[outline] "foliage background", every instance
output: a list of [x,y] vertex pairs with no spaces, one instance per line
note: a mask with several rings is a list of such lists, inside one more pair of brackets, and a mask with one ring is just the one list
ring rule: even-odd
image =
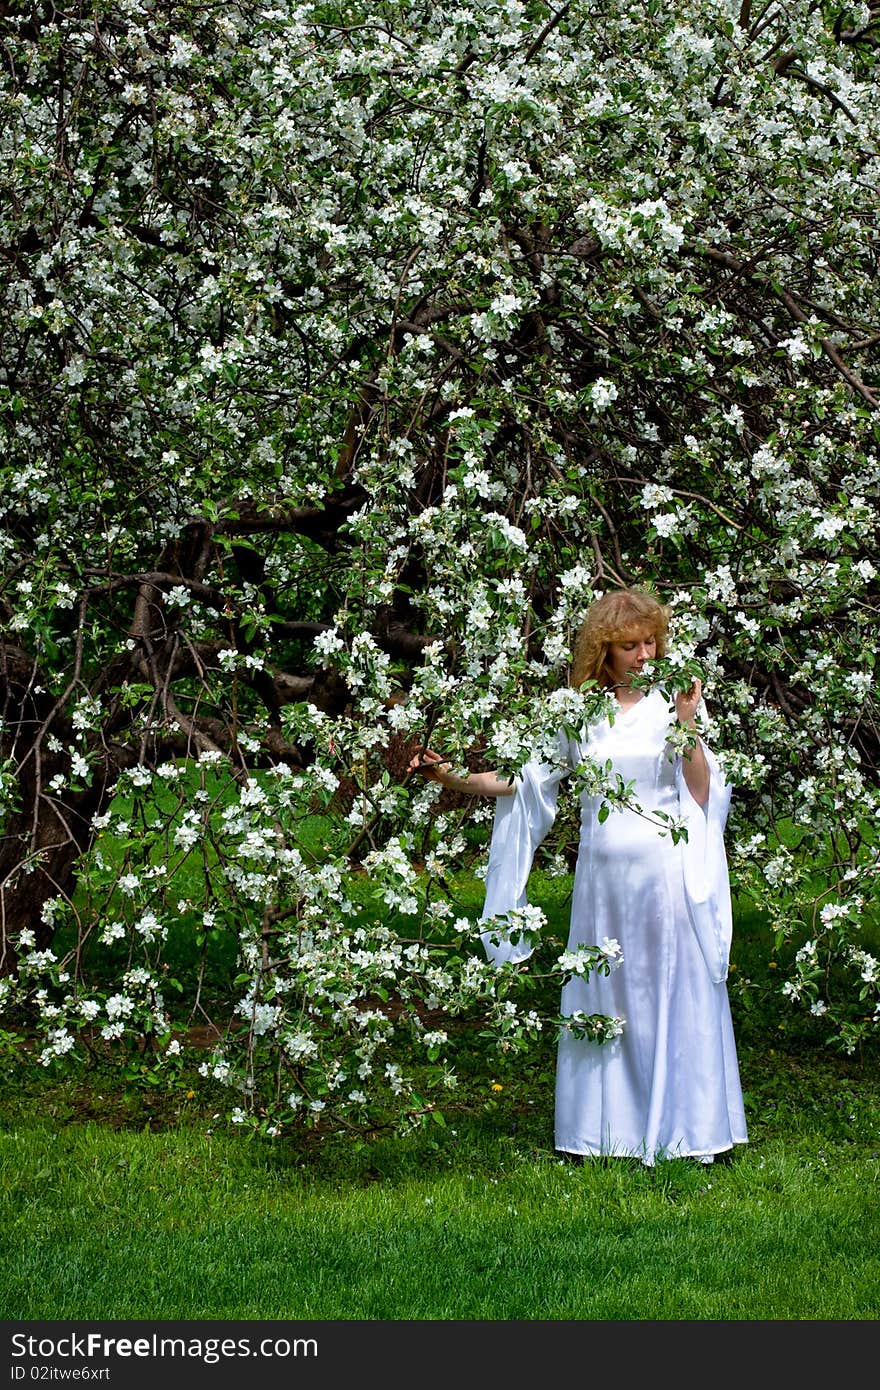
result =
[[[539,971],[494,974],[480,959],[474,898],[457,902],[452,876],[483,861],[490,815],[405,779],[411,747],[432,741],[461,765],[515,768],[581,704],[565,687],[573,631],[593,595],[623,583],[653,586],[675,609],[672,682],[697,661],[706,681],[711,735],[737,788],[728,844],[736,892],[756,908],[785,966],[785,1006],[804,1007],[847,1052],[876,1032],[877,716],[874,687],[877,586],[877,7],[800,4],[467,3],[449,12],[421,5],[79,3],[3,6],[0,414],[2,422],[3,996],[14,1025],[39,1026],[44,1063],[111,1050],[174,1074],[197,1026],[217,1041],[204,1080],[228,1085],[236,1119],[274,1133],[327,1113],[356,1126],[390,1103],[414,1124],[455,1084],[450,1020],[479,1020],[492,1046],[519,1050],[552,1024],[561,969],[551,928]],[[548,845],[544,866],[564,876],[571,864],[571,808]],[[168,950],[181,935],[195,947],[190,968],[178,979]]]

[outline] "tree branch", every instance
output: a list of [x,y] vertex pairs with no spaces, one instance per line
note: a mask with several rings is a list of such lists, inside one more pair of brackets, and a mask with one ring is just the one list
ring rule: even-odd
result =
[[[809,317],[791,293],[781,287],[777,288],[769,278],[756,275],[730,253],[713,247],[699,248],[693,246],[689,248],[693,254],[701,254],[735,273],[759,283],[783,303],[797,323],[807,322]],[[823,351],[840,373],[850,384],[875,410],[880,408],[880,399],[843,360],[834,344],[824,337],[819,341]]]

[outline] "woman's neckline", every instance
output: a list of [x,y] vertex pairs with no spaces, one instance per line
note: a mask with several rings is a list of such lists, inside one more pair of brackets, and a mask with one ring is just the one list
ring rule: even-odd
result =
[[639,693],[635,699],[625,703],[615,694],[616,687],[611,687],[613,697],[618,709],[621,714],[626,714],[639,707],[644,701],[646,697],[646,693]]

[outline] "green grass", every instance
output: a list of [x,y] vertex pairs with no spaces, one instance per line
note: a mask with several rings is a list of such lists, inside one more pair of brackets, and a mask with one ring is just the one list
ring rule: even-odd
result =
[[678,1320],[866,1320],[880,1314],[880,1080],[875,1059],[837,1059],[800,1042],[769,1047],[766,1041],[740,1050],[751,1142],[725,1163],[668,1162],[650,1170],[626,1159],[574,1164],[552,1152],[552,1076],[545,1056],[494,1093],[490,1077],[473,1078],[447,1130],[365,1142],[310,1132],[269,1143],[247,1137],[190,1104],[113,1084],[112,1074],[67,1078],[31,1074],[5,1078],[5,1118],[0,1135],[0,1307],[7,1319]]
[[9,1318],[34,1319],[710,1319],[868,1319],[880,1312],[876,1156],[871,1164],[825,1149],[821,1157],[810,1142],[771,1139],[728,1165],[704,1169],[679,1161],[650,1172],[633,1163],[572,1165],[547,1155],[485,1153],[483,1162],[401,1168],[369,1181],[321,1172],[321,1167],[220,1136],[179,1130],[162,1134],[114,1132],[90,1123],[59,1132],[37,1124],[3,1136],[3,1309]]
[[[0,1308],[9,1320],[627,1320],[874,1320],[880,1313],[880,1077],[877,1048],[849,1058],[828,1049],[823,1022],[782,1005],[766,926],[739,903],[730,988],[751,1143],[710,1167],[676,1160],[649,1170],[630,1160],[570,1162],[552,1150],[553,1046],[550,1038],[527,1055],[500,1060],[462,1046],[459,1089],[450,1095],[445,1127],[373,1140],[306,1130],[271,1142],[245,1135],[223,1119],[228,1099],[182,1077],[171,1090],[159,1090],[104,1064],[67,1072],[34,1067],[7,1034],[5,1068],[0,1066]],[[569,882],[535,873],[533,898],[546,908],[552,933],[565,937]],[[455,887],[463,911],[478,909],[483,885],[464,874]]]

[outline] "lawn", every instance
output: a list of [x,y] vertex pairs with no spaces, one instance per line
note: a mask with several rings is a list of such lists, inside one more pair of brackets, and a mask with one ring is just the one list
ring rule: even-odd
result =
[[[457,1042],[458,1087],[443,1104],[443,1121],[406,1134],[344,1132],[332,1124],[295,1130],[272,1140],[239,1131],[228,1121],[229,1096],[188,1069],[159,1086],[146,1065],[115,1066],[98,1056],[68,1068],[36,1066],[19,1032],[0,1033],[0,1307],[6,1320],[306,1320],[495,1322],[868,1321],[880,1314],[880,1077],[877,1048],[848,1056],[830,1048],[821,1020],[784,1005],[778,987],[784,968],[759,917],[739,902],[729,984],[751,1142],[710,1167],[679,1159],[648,1168],[629,1160],[573,1162],[552,1150],[554,1040],[549,1034],[522,1053],[504,1056],[476,1045],[474,1029],[462,1026]],[[570,883],[535,871],[533,898],[546,908],[552,932],[564,937]],[[205,984],[220,1002],[234,958],[219,934]],[[473,912],[481,902],[481,882],[463,875],[455,889],[459,908]],[[200,955],[184,934],[170,947],[182,976]]]
[[880,1090],[876,1057],[842,1058],[796,1030],[769,1033],[752,1009],[737,1018],[751,1143],[711,1167],[676,1160],[648,1169],[628,1159],[575,1164],[552,1151],[552,1057],[549,1048],[495,1073],[467,1072],[444,1127],[367,1139],[312,1129],[269,1141],[243,1135],[196,1096],[127,1083],[110,1068],[56,1076],[6,1058],[0,1138],[0,1308],[12,1319],[672,1320],[867,1320],[880,1313]]

